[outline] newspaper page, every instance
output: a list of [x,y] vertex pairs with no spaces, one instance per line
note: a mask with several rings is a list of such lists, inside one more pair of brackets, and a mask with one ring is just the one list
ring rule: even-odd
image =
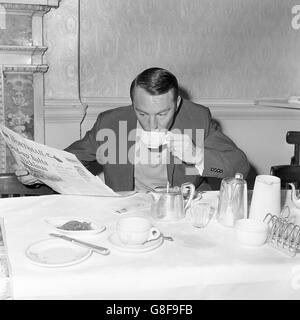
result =
[[99,177],[94,175],[86,169],[74,154],[38,143],[25,138],[4,126],[0,124],[0,131],[5,141],[12,153],[18,165],[22,165],[30,174],[57,192],[62,194],[77,195],[108,196],[114,196],[118,195],[102,181]]

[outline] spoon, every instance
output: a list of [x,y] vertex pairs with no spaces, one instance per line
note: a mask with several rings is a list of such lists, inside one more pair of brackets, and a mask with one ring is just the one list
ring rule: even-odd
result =
[[[161,235],[161,236],[164,240],[173,241],[174,241],[173,237],[169,236],[167,236]],[[148,240],[142,243],[142,245],[146,244],[147,243],[158,239],[150,239],[152,240]]]

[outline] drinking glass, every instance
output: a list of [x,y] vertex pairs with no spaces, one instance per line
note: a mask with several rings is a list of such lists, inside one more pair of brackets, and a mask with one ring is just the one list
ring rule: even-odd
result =
[[193,227],[202,228],[206,227],[210,220],[212,215],[211,216],[212,209],[210,203],[203,202],[197,201],[193,201],[190,208],[190,216]]

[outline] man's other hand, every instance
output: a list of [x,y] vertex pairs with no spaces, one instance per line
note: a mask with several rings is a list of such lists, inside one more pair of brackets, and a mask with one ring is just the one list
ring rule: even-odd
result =
[[25,168],[21,166],[17,166],[15,170],[15,174],[17,178],[21,183],[26,185],[41,184],[42,182],[31,175],[29,173]]

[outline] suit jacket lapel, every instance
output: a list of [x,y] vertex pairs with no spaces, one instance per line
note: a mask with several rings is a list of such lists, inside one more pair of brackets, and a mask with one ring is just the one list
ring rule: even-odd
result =
[[[182,127],[182,121],[183,123],[182,115],[183,117],[182,113],[185,112],[182,110],[183,100],[181,100],[181,102],[176,112],[176,114],[174,122],[170,130],[170,131],[174,130],[175,132],[179,129],[183,134]],[[174,177],[176,169],[175,163],[175,159],[172,153],[170,153],[170,161],[167,166],[168,180],[172,187],[173,186],[174,188]]]

